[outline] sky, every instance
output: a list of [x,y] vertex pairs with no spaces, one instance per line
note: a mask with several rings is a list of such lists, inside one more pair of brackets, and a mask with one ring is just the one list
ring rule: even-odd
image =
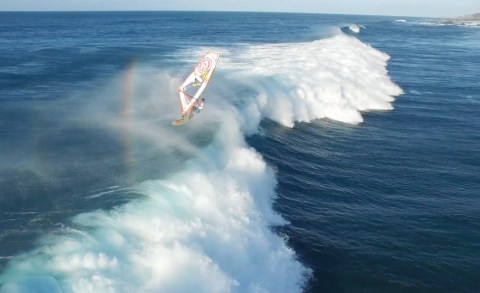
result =
[[480,0],[199,0],[120,0],[0,0],[0,11],[112,11],[135,10],[153,10],[222,11],[250,11],[273,12],[308,12],[317,13],[350,14],[408,16],[441,17],[453,17],[476,13],[480,13]]

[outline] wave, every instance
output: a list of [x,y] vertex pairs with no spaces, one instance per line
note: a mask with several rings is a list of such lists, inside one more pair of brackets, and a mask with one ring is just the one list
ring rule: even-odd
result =
[[[354,38],[339,32],[336,36],[312,42],[263,45],[245,45],[223,51],[216,77],[207,91],[205,110],[184,128],[171,129],[170,122],[176,117],[173,111],[175,103],[168,100],[144,98],[132,113],[119,118],[107,110],[99,110],[87,119],[109,121],[112,128],[121,127],[135,132],[139,138],[166,149],[179,148],[190,154],[177,161],[182,167],[161,179],[145,181],[130,188],[141,196],[112,210],[83,213],[74,217],[71,224],[43,237],[37,248],[12,260],[0,278],[1,290],[7,292],[49,291],[53,292],[301,292],[311,275],[310,269],[300,262],[284,237],[272,231],[270,227],[289,224],[271,207],[275,199],[276,178],[273,171],[256,151],[246,144],[244,136],[258,132],[262,119],[271,119],[287,127],[293,127],[296,122],[309,122],[316,119],[326,118],[353,124],[363,122],[361,112],[371,110],[390,110],[395,96],[403,91],[390,80],[386,67],[389,56]],[[150,68],[136,72],[138,83],[156,93],[163,92],[172,97],[179,81],[167,69],[153,80]],[[92,196],[113,196],[108,189]],[[152,115],[164,118],[162,123],[152,123]],[[208,142],[204,145],[198,143],[206,137]]]
[[391,110],[394,97],[404,92],[390,80],[386,67],[390,57],[355,38],[340,33],[333,37],[308,43],[249,46],[240,53],[235,52],[225,57],[222,66],[238,73],[231,74],[232,78],[223,82],[230,89],[224,89],[225,92],[235,89],[237,94],[232,98],[233,102],[243,101],[245,106],[239,108],[236,114],[247,132],[254,131],[262,119],[268,118],[288,127],[293,127],[294,122],[309,122],[315,119],[327,118],[347,123],[357,124],[363,121],[361,112],[371,110]]
[[362,29],[366,29],[366,27],[362,25],[353,24],[349,24],[349,25],[344,26],[341,28],[344,33],[348,35],[353,34],[359,34]]

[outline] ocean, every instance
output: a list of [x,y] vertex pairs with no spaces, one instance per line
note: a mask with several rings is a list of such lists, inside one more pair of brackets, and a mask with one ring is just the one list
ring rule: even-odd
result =
[[[316,14],[195,12],[0,12],[0,292],[480,292],[480,244],[480,28],[446,24],[436,19]],[[207,51],[220,52],[220,60],[204,96],[204,110],[183,127],[170,124],[181,115],[177,88],[201,58]]]

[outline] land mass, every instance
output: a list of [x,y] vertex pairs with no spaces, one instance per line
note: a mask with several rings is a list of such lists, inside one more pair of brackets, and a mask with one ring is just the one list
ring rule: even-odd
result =
[[462,16],[445,20],[444,23],[449,24],[459,25],[470,26],[480,26],[480,13],[474,13],[476,14]]
[[462,21],[480,21],[480,13],[475,13],[475,14],[463,16],[458,17],[453,19],[453,20]]

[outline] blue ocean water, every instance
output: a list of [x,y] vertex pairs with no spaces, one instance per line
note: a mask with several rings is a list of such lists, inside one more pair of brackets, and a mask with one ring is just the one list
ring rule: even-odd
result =
[[[480,30],[421,19],[311,14],[168,12],[86,12],[80,13],[0,13],[0,260],[0,292],[230,292],[476,292],[480,290],[480,201],[480,153],[477,146],[480,139]],[[221,59],[207,92],[205,109],[183,128],[170,125],[180,114],[175,90],[205,51],[220,51]]]

